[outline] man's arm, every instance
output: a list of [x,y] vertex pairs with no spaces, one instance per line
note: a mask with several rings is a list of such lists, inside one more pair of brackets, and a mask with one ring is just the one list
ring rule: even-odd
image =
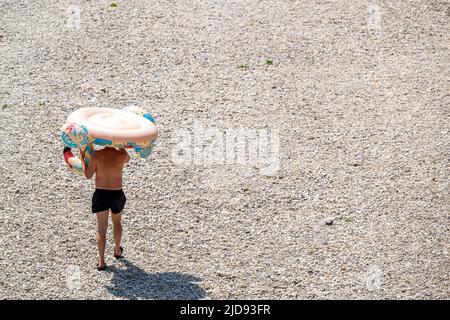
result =
[[95,154],[96,154],[95,150],[86,169],[85,160],[85,151],[82,151],[80,150],[82,161],[81,160],[82,163],[84,174],[87,179],[91,179],[93,176],[95,172],[96,168],[96,159]]

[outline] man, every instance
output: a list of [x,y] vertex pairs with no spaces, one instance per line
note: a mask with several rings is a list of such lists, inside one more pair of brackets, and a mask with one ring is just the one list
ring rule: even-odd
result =
[[124,165],[129,162],[130,157],[125,149],[117,149],[110,147],[105,147],[103,150],[95,150],[86,169],[84,159],[85,153],[81,150],[82,164],[86,178],[91,179],[95,172],[95,179],[96,189],[93,195],[92,202],[92,212],[96,213],[98,229],[96,236],[99,258],[97,269],[101,271],[107,268],[105,257],[106,236],[108,224],[109,209],[112,213],[113,233],[115,246],[114,251],[114,256],[121,259],[123,252],[123,248],[121,247],[122,229],[121,219],[122,215],[122,211],[125,205],[126,199],[125,195],[122,189],[122,178]]

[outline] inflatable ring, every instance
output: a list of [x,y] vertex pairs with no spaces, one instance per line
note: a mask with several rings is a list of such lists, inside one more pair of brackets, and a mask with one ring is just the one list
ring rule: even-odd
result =
[[81,158],[74,155],[70,149],[77,148],[85,153],[85,167],[88,167],[89,163],[94,151],[94,145],[103,146],[109,146],[117,148],[128,148],[133,149],[136,155],[141,158],[146,158],[150,156],[156,143],[158,133],[155,120],[150,114],[143,109],[135,106],[130,106],[123,109],[103,108],[82,108],[77,110],[70,114],[66,122],[61,129],[61,138],[66,146],[64,150],[64,159],[70,170],[76,174],[83,175],[83,167]]

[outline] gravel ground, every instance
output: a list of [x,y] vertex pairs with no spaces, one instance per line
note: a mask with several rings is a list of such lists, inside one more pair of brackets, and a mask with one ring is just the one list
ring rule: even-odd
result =
[[[448,187],[449,26],[450,4],[444,1],[310,1],[220,1],[118,1],[114,8],[111,1],[34,1],[0,0],[0,153],[0,236],[0,299],[316,299],[450,299],[450,261]],[[70,112],[81,107],[122,107],[132,104],[149,109],[157,120],[160,131],[159,145],[149,160],[132,159],[125,173],[125,190],[128,200],[124,217],[124,244],[126,261],[113,261],[111,235],[107,247],[109,271],[103,274],[96,270],[95,217],[89,212],[94,182],[72,175],[63,164],[59,129]],[[182,130],[192,131],[195,124],[221,132],[235,128],[258,130],[265,128],[278,134],[280,167],[276,172],[263,174],[258,163],[229,164],[174,161]]]

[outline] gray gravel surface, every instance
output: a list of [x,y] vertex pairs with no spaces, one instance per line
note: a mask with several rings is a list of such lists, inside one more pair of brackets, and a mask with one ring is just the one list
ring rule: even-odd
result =
[[[0,1],[0,187],[0,299],[240,299],[332,299],[448,299],[450,263],[448,187],[449,25],[450,6],[447,1],[268,1],[117,1],[117,8],[111,7],[112,1]],[[109,273],[96,272],[95,217],[89,212],[94,182],[72,175],[63,164],[59,129],[70,112],[81,107],[121,107],[132,104],[149,109],[157,120],[160,131],[159,145],[149,160],[133,159],[125,174],[125,190],[128,200],[124,217],[124,244],[126,260],[114,261],[111,234],[107,246]],[[177,135],[183,128],[191,129],[195,121],[208,128],[279,129],[280,170],[267,177],[255,165],[174,163],[172,154],[179,142]]]

